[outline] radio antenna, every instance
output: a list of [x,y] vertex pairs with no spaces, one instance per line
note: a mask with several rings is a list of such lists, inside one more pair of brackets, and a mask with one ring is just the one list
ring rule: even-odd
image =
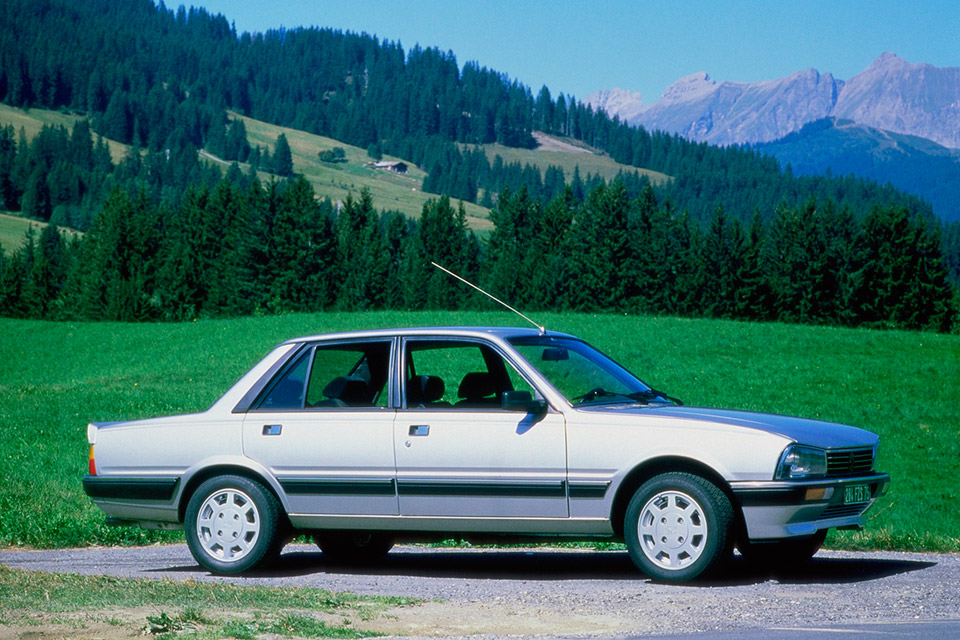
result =
[[440,265],[435,262],[431,261],[431,265],[449,275],[464,283],[488,297],[514,313],[518,315],[537,328],[542,336],[546,331],[545,327],[537,323],[526,315],[484,290],[465,279],[459,275]]

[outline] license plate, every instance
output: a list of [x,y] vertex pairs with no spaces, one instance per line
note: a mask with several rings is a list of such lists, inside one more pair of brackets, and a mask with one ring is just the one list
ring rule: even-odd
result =
[[869,485],[854,485],[845,487],[844,494],[844,504],[855,504],[868,502],[871,498],[871,491]]

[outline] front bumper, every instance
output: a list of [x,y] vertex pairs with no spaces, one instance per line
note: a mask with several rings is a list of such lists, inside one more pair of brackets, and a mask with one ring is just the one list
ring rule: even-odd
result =
[[[886,474],[873,474],[866,476],[821,479],[806,481],[733,482],[730,486],[742,510],[748,538],[752,540],[785,538],[812,535],[820,530],[830,528],[862,528],[864,514],[887,489],[890,476]],[[863,490],[856,487],[866,487],[870,498],[863,501]]]

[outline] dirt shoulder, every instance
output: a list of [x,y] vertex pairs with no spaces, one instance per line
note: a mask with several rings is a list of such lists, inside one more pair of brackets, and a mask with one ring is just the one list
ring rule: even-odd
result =
[[[960,619],[960,555],[822,552],[809,564],[790,572],[773,573],[751,568],[737,558],[719,580],[681,585],[655,584],[636,572],[625,553],[552,549],[516,550],[399,548],[372,566],[331,565],[314,547],[289,547],[273,570],[228,579],[201,572],[183,545],[144,548],[0,553],[0,564],[20,569],[251,586],[315,587],[341,593],[418,598],[420,604],[386,607],[369,614],[357,609],[316,618],[326,624],[407,637],[520,636],[538,637],[584,635],[593,637],[786,627],[807,628],[817,625]],[[141,609],[130,611],[81,611],[63,615],[39,614],[25,623],[7,619],[0,626],[0,638],[117,638],[145,628],[146,616],[160,613]],[[243,614],[213,610],[209,617]],[[175,616],[180,610],[167,608],[166,612]]]

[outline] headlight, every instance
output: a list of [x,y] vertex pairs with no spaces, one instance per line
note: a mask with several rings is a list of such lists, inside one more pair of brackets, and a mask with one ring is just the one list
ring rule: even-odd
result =
[[781,457],[775,477],[779,480],[794,479],[807,479],[826,476],[827,470],[826,452],[820,449],[799,445],[789,445]]

